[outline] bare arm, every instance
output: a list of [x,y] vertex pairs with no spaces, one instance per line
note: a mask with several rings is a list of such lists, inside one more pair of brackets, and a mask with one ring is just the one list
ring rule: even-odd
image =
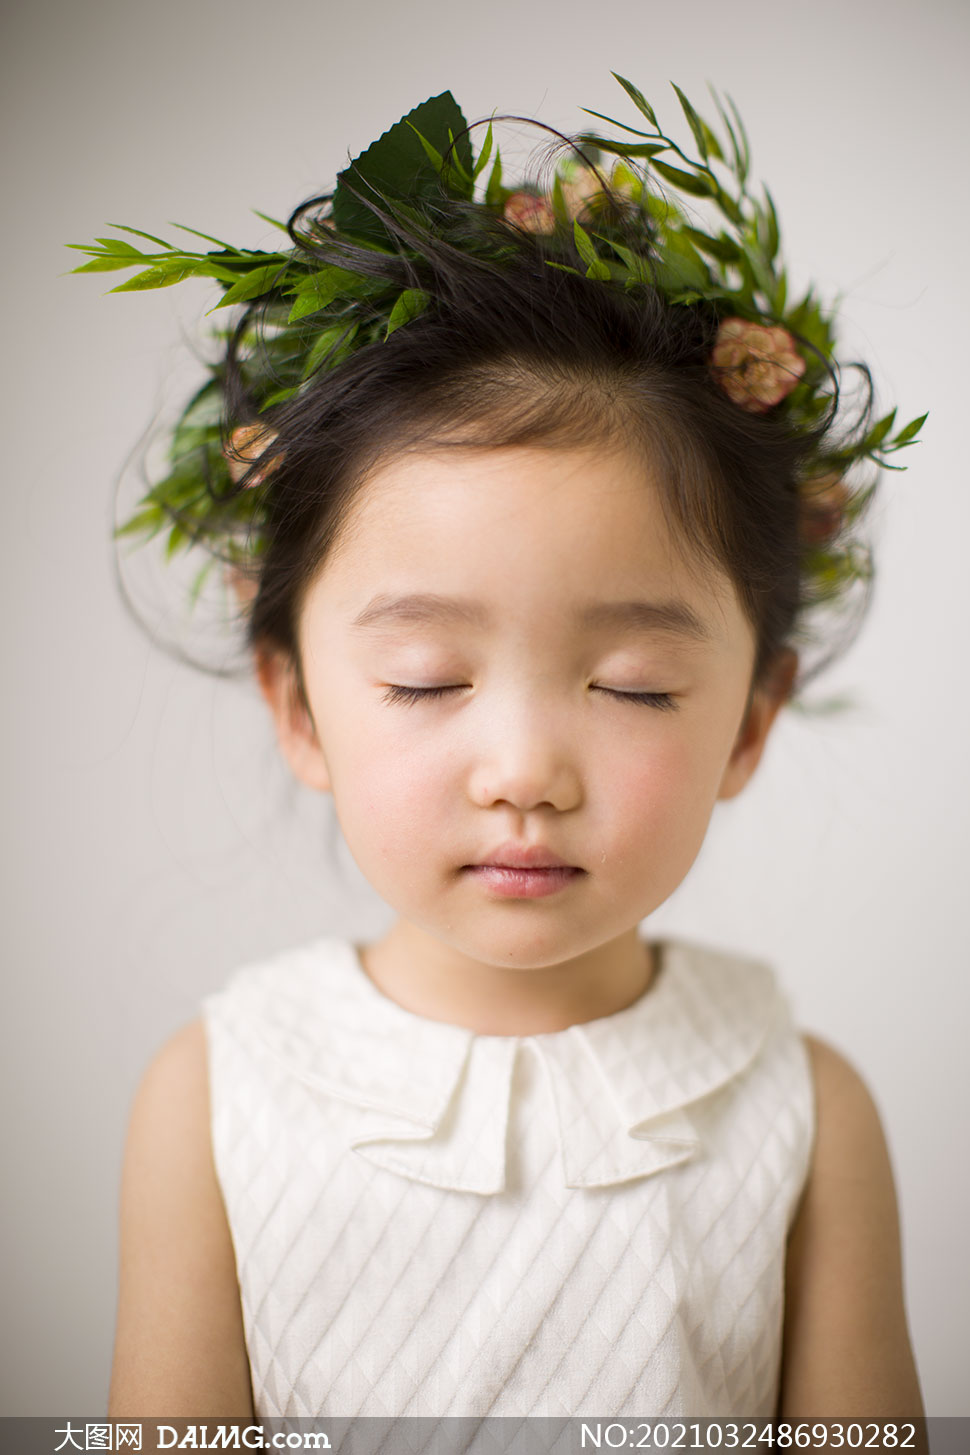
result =
[[805,1035],[816,1086],[818,1124],[812,1171],[790,1236],[787,1256],[784,1343],[779,1416],[786,1419],[861,1417],[907,1419],[923,1416],[922,1400],[906,1323],[903,1295],[898,1211],[891,1167],[878,1112],[864,1083],[844,1057],[824,1042]]
[[117,1324],[108,1413],[113,1417],[252,1417],[253,1407],[233,1248],[212,1159],[205,1037],[201,1020],[185,1026],[163,1046],[147,1070],[133,1104],[122,1175],[120,1279]]

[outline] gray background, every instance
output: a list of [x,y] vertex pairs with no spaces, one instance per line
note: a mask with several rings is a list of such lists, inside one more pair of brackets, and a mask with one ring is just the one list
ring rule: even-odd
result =
[[[2,1413],[99,1412],[106,1397],[114,1310],[117,1180],[129,1099],[150,1053],[240,961],[324,931],[370,938],[389,921],[338,845],[333,867],[329,805],[289,785],[252,686],[195,674],[151,645],[123,609],[114,582],[109,534],[117,475],[156,411],[174,407],[199,372],[186,346],[210,297],[205,287],[102,298],[111,277],[68,278],[63,241],[89,241],[111,219],[163,233],[171,218],[258,247],[272,236],[250,207],[277,214],[328,183],[343,162],[418,101],[450,85],[471,120],[498,108],[580,130],[582,105],[636,122],[609,70],[625,72],[679,125],[671,78],[702,108],[708,79],[735,97],[753,135],[755,172],[769,181],[780,211],[794,282],[844,290],[845,353],[861,352],[906,418],[931,407],[925,442],[908,453],[909,473],[888,476],[876,525],[881,575],[873,613],[858,645],[815,695],[854,694],[856,708],[834,719],[785,715],[757,779],[739,801],[721,806],[699,863],[655,925],[770,957],[778,965],[800,1023],[845,1049],[871,1085],[887,1125],[901,1200],[910,1325],[930,1415],[967,1414],[966,936],[968,572],[965,80],[968,11],[963,4],[694,2],[451,6],[440,0],[330,4],[31,0],[5,9],[2,25],[4,180],[3,800],[5,1301]],[[160,581],[144,573],[139,588],[167,629],[177,626]]]

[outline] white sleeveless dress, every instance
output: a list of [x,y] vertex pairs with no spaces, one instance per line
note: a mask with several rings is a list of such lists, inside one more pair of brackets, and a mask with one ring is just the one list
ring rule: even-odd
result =
[[640,1000],[618,1013],[550,1034],[493,1037],[414,1015],[385,997],[369,979],[351,942],[330,937],[238,972],[203,1004],[209,1055],[213,1152],[234,1243],[257,1416],[770,1416],[775,1412],[780,1363],[786,1239],[808,1171],[814,1132],[814,1099],[807,1054],[770,968],[680,940],[656,943],[656,977]]

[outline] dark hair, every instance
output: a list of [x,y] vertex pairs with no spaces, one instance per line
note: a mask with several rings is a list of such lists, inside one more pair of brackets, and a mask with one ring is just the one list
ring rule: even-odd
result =
[[[356,493],[376,463],[401,449],[622,443],[644,453],[656,475],[669,525],[698,570],[718,567],[727,574],[756,633],[754,685],[766,679],[814,599],[805,561],[800,484],[835,413],[811,433],[793,429],[782,410],[756,415],[731,402],[713,378],[709,362],[719,317],[709,304],[671,304],[646,282],[626,291],[551,265],[547,245],[532,235],[452,201],[436,227],[417,236],[413,223],[368,200],[399,250],[382,254],[335,238],[318,214],[320,198],[295,211],[288,227],[295,244],[311,250],[324,264],[347,262],[398,287],[420,288],[431,300],[425,312],[385,339],[356,349],[333,367],[324,367],[293,397],[258,416],[272,437],[240,488],[269,460],[264,548],[253,567],[257,586],[247,629],[251,647],[283,651],[299,668],[298,625],[304,592],[347,524]],[[253,317],[247,312],[227,350],[225,385],[231,414],[226,427],[258,418],[247,391],[238,340],[252,336]]]

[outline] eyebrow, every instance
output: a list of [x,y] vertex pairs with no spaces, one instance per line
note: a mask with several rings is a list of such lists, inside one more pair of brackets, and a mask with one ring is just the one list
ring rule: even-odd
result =
[[[673,636],[697,642],[712,641],[712,631],[686,602],[673,599],[655,602],[628,600],[590,603],[576,611],[574,620],[576,627],[588,631],[612,628]],[[380,594],[374,597],[351,622],[352,629],[365,631],[395,624],[460,624],[484,629],[489,623],[489,614],[482,604],[471,600],[428,593],[398,595]]]

